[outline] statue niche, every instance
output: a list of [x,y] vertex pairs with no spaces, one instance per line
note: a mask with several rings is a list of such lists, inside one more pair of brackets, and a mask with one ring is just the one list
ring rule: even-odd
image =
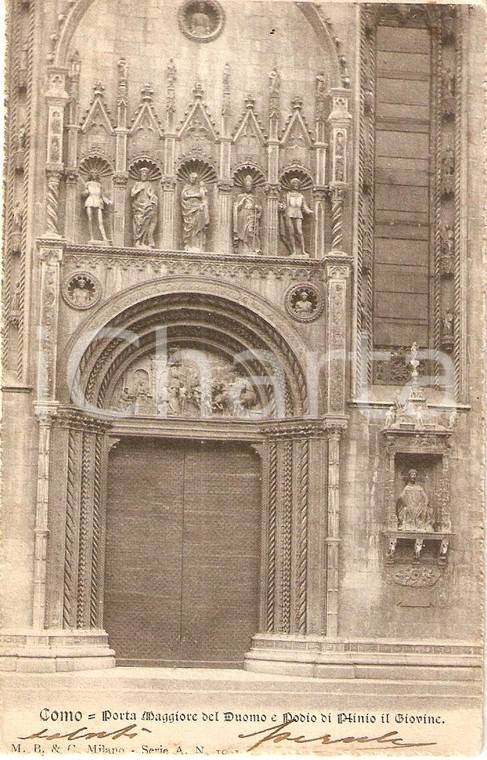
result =
[[398,523],[398,530],[418,532],[434,532],[434,514],[429,502],[429,498],[425,490],[421,484],[417,482],[418,472],[415,468],[410,468],[405,476],[406,482],[398,498],[396,503]]
[[242,371],[238,370],[222,356],[198,349],[171,349],[168,356],[147,355],[138,359],[124,372],[115,389],[112,409],[131,416],[149,416],[183,418],[218,417],[261,418],[263,413],[261,400],[249,377]]
[[290,256],[310,257],[306,250],[305,237],[305,232],[303,228],[303,222],[314,213],[307,203],[304,192],[312,186],[312,181],[308,174],[304,170],[286,173],[281,179],[281,185],[285,193],[279,205],[279,229],[281,238]]
[[89,243],[99,245],[109,245],[110,241],[107,234],[104,218],[113,201],[106,196],[103,184],[103,178],[111,175],[112,171],[108,162],[100,156],[94,155],[88,157],[82,161],[79,167],[79,173],[84,183],[81,194],[88,224],[89,238]]
[[235,185],[242,191],[238,193],[233,205],[233,242],[235,252],[248,255],[258,255],[261,251],[261,231],[263,207],[256,194],[256,189],[264,184],[265,180],[261,172],[252,167],[244,167],[234,174]]
[[206,250],[210,221],[209,183],[214,182],[216,178],[216,174],[210,166],[202,161],[193,159],[186,162],[179,169],[178,178],[182,183],[180,198],[180,206],[182,221],[182,238],[184,251],[201,252]]
[[135,181],[129,192],[132,218],[133,243],[135,247],[148,249],[156,247],[154,235],[158,222],[158,213],[159,199],[155,187],[155,182],[161,178],[161,173],[158,167],[152,162],[148,160],[139,160],[130,167],[129,176]]

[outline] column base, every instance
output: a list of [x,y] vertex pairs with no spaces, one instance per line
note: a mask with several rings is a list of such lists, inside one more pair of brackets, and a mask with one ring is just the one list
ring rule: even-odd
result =
[[428,643],[383,639],[348,639],[298,635],[260,634],[253,637],[251,650],[246,654],[244,668],[248,671],[330,679],[433,680],[482,680],[482,647],[467,642],[432,641]]
[[37,631],[31,630],[16,630],[0,632],[0,670],[24,672],[55,672],[110,668],[115,667],[115,652],[109,648],[107,634],[102,630],[78,630],[48,629]]

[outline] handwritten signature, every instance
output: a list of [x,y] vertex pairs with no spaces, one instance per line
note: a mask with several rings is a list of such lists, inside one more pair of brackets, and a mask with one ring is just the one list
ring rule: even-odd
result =
[[404,739],[400,736],[397,731],[391,731],[381,735],[372,737],[364,736],[347,736],[335,739],[328,733],[318,737],[308,738],[304,735],[293,735],[291,731],[282,730],[287,728],[296,721],[291,720],[275,727],[263,729],[249,734],[239,734],[237,738],[244,739],[260,736],[261,738],[245,751],[253,750],[267,742],[278,743],[284,741],[300,744],[304,744],[318,742],[323,745],[340,744],[369,744],[375,742],[379,746],[375,747],[368,746],[367,749],[386,749],[421,747],[434,745],[438,742],[405,743]]
[[[52,734],[48,734],[48,729],[45,728],[28,736],[18,738],[22,740],[37,739],[43,739],[50,741],[60,739],[77,740],[81,739],[110,738],[114,740],[124,737],[132,739],[138,735],[137,724],[133,723],[109,732],[103,731],[88,731],[88,727],[84,726],[65,734],[61,734],[57,732]],[[141,730],[152,734],[151,730],[143,727]],[[84,731],[89,733],[83,734]]]

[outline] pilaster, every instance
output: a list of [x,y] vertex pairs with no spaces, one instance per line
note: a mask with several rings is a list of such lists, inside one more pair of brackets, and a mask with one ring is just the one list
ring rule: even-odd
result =
[[63,158],[64,111],[69,98],[66,88],[66,69],[52,67],[49,71],[49,86],[45,96],[48,112],[47,135],[46,172],[46,237],[61,237],[59,226],[59,197],[60,183],[64,167]]
[[231,253],[232,216],[231,190],[233,183],[230,179],[221,180],[217,183],[218,191],[218,216],[216,238],[216,244],[218,252],[226,254]]

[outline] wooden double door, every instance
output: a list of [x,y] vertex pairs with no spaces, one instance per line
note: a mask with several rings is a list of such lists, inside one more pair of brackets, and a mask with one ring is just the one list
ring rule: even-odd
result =
[[123,438],[109,455],[104,608],[104,626],[119,664],[144,666],[241,667],[252,636],[258,629],[258,615],[261,527],[260,460],[248,444],[131,438]]

